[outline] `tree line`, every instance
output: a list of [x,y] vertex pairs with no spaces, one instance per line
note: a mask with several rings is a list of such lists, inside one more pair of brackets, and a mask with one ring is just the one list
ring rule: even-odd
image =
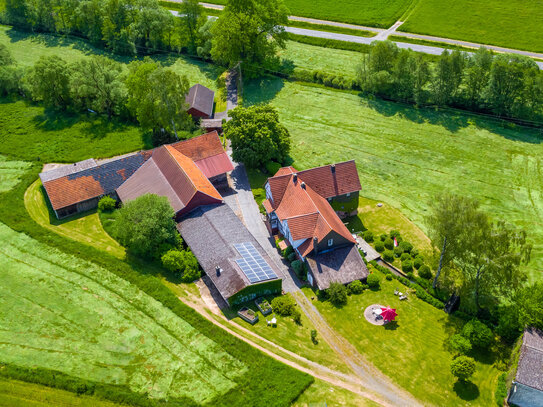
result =
[[127,65],[127,69],[120,63],[106,57],[95,55],[70,63],[58,56],[41,57],[30,69],[17,66],[5,45],[0,44],[0,96],[17,94],[58,110],[106,114],[110,120],[114,115],[126,120],[136,120],[144,130],[152,131],[157,144],[173,140],[178,137],[178,132],[194,130],[195,125],[187,112],[185,97],[189,89],[189,83],[186,77],[173,72],[147,57],[141,61],[134,61]]
[[503,54],[495,55],[485,48],[481,48],[472,54],[458,51],[444,51],[435,64],[430,64],[425,57],[410,50],[398,48],[395,43],[387,41],[373,43],[358,68],[359,85],[363,91],[385,97],[421,105],[430,103],[440,106],[448,106],[495,114],[500,116],[530,120],[540,120],[543,116],[543,74],[533,60],[527,57],[511,54]]

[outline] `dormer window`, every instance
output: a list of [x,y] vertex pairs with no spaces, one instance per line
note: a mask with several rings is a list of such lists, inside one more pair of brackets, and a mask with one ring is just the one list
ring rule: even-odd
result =
[[331,247],[333,244],[333,239],[329,239],[328,242],[328,247]]

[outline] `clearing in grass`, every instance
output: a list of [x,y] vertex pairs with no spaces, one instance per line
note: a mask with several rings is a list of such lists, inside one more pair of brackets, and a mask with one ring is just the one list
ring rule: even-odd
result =
[[247,83],[244,87],[245,103],[269,102],[278,110],[281,121],[290,131],[292,142],[291,154],[295,167],[301,170],[325,164],[355,159],[362,184],[361,195],[389,204],[398,209],[425,231],[425,217],[433,198],[447,187],[449,191],[477,199],[493,218],[503,220],[525,229],[534,245],[532,260],[528,267],[531,280],[540,279],[543,266],[543,224],[533,219],[543,219],[543,175],[542,171],[543,143],[538,131],[462,113],[429,109],[416,109],[411,106],[378,100],[365,99],[354,93],[272,79]]

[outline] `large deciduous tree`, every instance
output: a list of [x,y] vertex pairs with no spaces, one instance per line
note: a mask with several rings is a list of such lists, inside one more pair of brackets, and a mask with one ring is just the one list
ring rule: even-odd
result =
[[129,251],[139,256],[150,258],[162,255],[163,248],[169,246],[172,248],[179,245],[179,238],[174,219],[174,212],[167,198],[151,194],[147,194],[127,203],[117,212],[115,224],[115,235],[121,244],[126,247]]
[[71,72],[67,63],[60,57],[54,55],[49,57],[42,56],[35,64],[26,78],[26,80],[34,100],[42,100],[46,105],[62,109],[66,109],[70,103],[70,84]]
[[164,132],[177,135],[177,131],[188,129],[191,125],[191,120],[187,112],[187,105],[185,101],[185,96],[188,92],[189,86],[187,78],[165,68],[149,59],[133,62],[129,66],[129,72],[126,82],[128,93],[127,107],[143,128],[152,130],[154,132]]
[[256,105],[246,108],[238,107],[230,112],[231,120],[224,127],[224,133],[231,142],[234,160],[253,168],[260,166],[271,160],[281,163],[285,161],[290,150],[290,136],[288,131],[284,126],[279,123],[279,118],[277,113],[271,105]]
[[277,60],[276,54],[277,48],[285,48],[286,34],[284,27],[288,22],[288,14],[282,0],[229,0],[223,12],[212,29],[213,36],[211,54],[214,61],[231,68],[241,62],[243,70],[249,75],[255,75],[265,67],[269,66],[271,62]]

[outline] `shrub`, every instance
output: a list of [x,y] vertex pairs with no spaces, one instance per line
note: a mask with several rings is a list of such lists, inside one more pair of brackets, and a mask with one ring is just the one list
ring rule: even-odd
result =
[[417,256],[414,260],[413,264],[416,269],[418,270],[424,263],[423,259],[419,256]]
[[384,242],[388,237],[388,235],[386,234],[381,234],[380,236],[380,240]]
[[459,334],[454,334],[449,340],[449,341],[451,348],[460,354],[466,354],[471,350],[472,346],[469,340],[463,336]]
[[414,280],[414,275],[412,271],[409,272],[408,271],[406,275],[409,280]]
[[307,279],[307,271],[304,263],[300,260],[296,260],[291,263],[291,265],[297,276],[303,280]]
[[426,265],[422,265],[419,269],[418,272],[419,276],[426,279],[431,279],[433,276],[432,271],[431,273],[430,267]]
[[385,250],[383,253],[383,259],[386,261],[390,262],[394,261],[394,252],[391,250]]
[[390,238],[399,238],[400,236],[400,232],[396,230],[391,230],[389,234]]
[[394,244],[393,239],[389,238],[387,238],[384,242],[385,249],[386,248],[390,250],[393,250],[394,246]]
[[410,257],[408,253],[403,253],[403,249],[402,251],[401,247],[397,246],[396,248],[395,246],[393,250],[395,257],[400,257],[404,254],[406,254],[408,258],[409,257]]
[[161,262],[164,268],[172,272],[182,271],[184,268],[184,258],[181,251],[174,249],[166,252],[161,258]]
[[503,406],[508,394],[507,390],[507,386],[506,373],[502,373],[499,377],[497,383],[495,394],[495,399],[498,406]]
[[336,282],[332,282],[327,290],[328,296],[331,303],[337,306],[346,305],[348,296],[347,289],[344,285]]
[[271,304],[274,312],[281,316],[288,316],[293,315],[295,308],[296,302],[290,294],[285,295],[276,297],[272,300]]
[[296,260],[296,253],[293,252],[288,255],[288,261],[292,263],[292,262]]
[[413,248],[410,253],[412,257],[416,258],[419,254],[419,250],[415,248]]
[[493,334],[490,328],[482,322],[476,319],[472,319],[471,321],[467,322],[464,326],[462,330],[462,335],[466,338],[471,342],[472,346],[483,349],[489,346],[493,340]]
[[475,362],[472,358],[465,356],[459,356],[451,362],[451,373],[461,381],[465,381],[472,376],[475,371]]
[[100,200],[98,204],[98,211],[103,212],[109,212],[113,211],[116,207],[117,202],[116,201],[116,200],[109,196],[105,196],[100,199]]
[[361,294],[364,290],[364,285],[359,280],[355,280],[348,285],[349,291],[353,294]]
[[380,240],[379,240],[375,242],[374,247],[377,252],[382,253],[385,249],[384,243]]
[[292,246],[288,246],[287,248],[282,251],[282,257],[287,259],[290,254],[295,252]]
[[393,278],[394,277],[390,274],[386,274],[385,278],[386,278],[387,281],[391,281]]
[[[400,257],[400,259],[402,262],[406,260],[411,259],[411,257],[409,253],[402,253]],[[395,249],[397,249],[396,247]],[[396,253],[396,250],[395,251]]]
[[406,260],[402,262],[402,270],[405,272],[412,272],[413,270],[413,262],[410,260]]
[[399,243],[399,247],[401,247],[403,251],[409,253],[412,251],[413,247],[414,246],[410,243],[406,241],[403,241]]
[[315,345],[318,344],[317,333],[318,332],[314,329],[312,330],[311,331],[311,340]]
[[363,232],[363,238],[366,242],[370,243],[374,241],[374,236],[372,231],[366,230],[367,231]]
[[274,175],[278,172],[282,165],[274,161],[267,161],[265,164],[265,166],[266,170],[269,175]]
[[370,288],[374,289],[378,289],[380,286],[380,279],[378,275],[374,273],[371,273],[367,278],[367,284]]
[[295,308],[292,312],[292,318],[294,322],[298,325],[301,325],[301,313],[299,309]]

